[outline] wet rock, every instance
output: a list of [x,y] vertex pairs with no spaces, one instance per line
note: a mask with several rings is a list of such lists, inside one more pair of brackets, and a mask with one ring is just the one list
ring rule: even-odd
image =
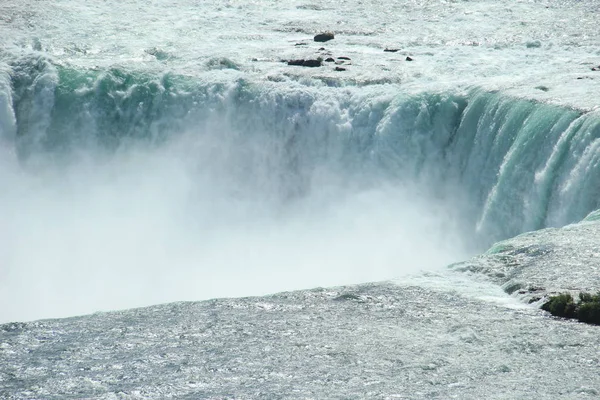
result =
[[413,57],[407,56],[405,60],[406,61],[412,61],[415,59],[411,58]]
[[395,49],[388,48],[384,49],[384,52],[390,52],[394,53],[399,51],[401,49]]
[[32,41],[32,46],[33,50],[38,51],[42,51],[42,45],[40,39],[36,37]]
[[502,286],[503,291],[508,294],[512,294],[522,289],[523,289],[524,285],[522,283],[513,281],[508,281],[508,282],[503,285]]
[[318,67],[322,66],[322,59],[298,59],[296,60],[290,60],[288,61],[288,65],[294,66],[313,67]]
[[335,71],[341,72],[342,71],[346,71],[346,68],[340,67],[339,66],[335,68]]
[[314,36],[314,41],[317,42],[326,42],[330,40],[334,39],[334,34],[331,32],[324,32]]
[[320,59],[308,59],[310,60],[305,60],[303,64],[304,67],[318,67],[322,66],[322,60]]
[[331,57],[326,58],[324,61],[327,62],[335,62],[335,59]]
[[319,51],[323,51],[327,50],[323,47],[319,48]]
[[304,46],[308,45],[308,43],[300,42],[298,43],[296,43],[295,46]]
[[161,49],[154,47],[144,50],[147,54],[154,56],[157,60],[161,61],[169,59],[170,57],[169,53]]
[[345,60],[349,61],[352,59],[350,58],[345,56],[341,56],[336,58],[339,60]]
[[236,70],[240,70],[240,66],[233,61],[225,57],[218,57],[216,58],[212,58],[206,62],[206,67],[210,70],[231,69]]
[[593,67],[590,69],[593,71],[600,71],[600,64],[599,66]]

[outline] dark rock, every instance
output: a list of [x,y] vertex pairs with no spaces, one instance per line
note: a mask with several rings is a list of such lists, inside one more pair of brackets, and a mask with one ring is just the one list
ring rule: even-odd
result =
[[338,60],[346,60],[350,61],[351,59],[349,57],[343,56],[337,57]]
[[517,291],[523,288],[523,287],[522,283],[509,281],[502,286],[502,289],[508,294],[512,294]]
[[326,42],[330,40],[334,39],[334,34],[331,32],[323,32],[325,33],[316,34],[318,35],[314,36],[314,41],[317,42]]
[[346,68],[340,67],[339,66],[335,68],[335,71],[346,71]]
[[531,293],[536,292],[542,292],[546,290],[544,287],[536,286],[531,286],[526,289]]
[[390,52],[394,53],[399,51],[401,49],[393,49],[388,48],[384,49],[384,52]]
[[406,61],[413,61],[414,59],[409,56],[407,56],[405,60]]
[[298,43],[296,43],[295,46],[304,46],[308,45],[308,43],[300,42]]
[[318,67],[322,66],[322,59],[308,59],[310,60],[305,60],[303,64],[304,67]]
[[327,62],[335,62],[334,58],[330,57],[329,57],[323,61]]
[[590,69],[593,71],[600,71],[600,64],[599,66],[593,67]]
[[318,67],[322,66],[322,59],[298,59],[296,60],[290,60],[288,61],[288,65],[294,66],[313,67]]
[[322,51],[327,50],[323,47],[319,48],[319,51]]

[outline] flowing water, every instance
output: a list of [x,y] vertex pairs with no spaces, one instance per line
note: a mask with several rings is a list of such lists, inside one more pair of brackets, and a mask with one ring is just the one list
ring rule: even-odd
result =
[[[125,1],[91,5],[65,0],[46,2],[10,2],[0,5],[0,270],[0,322],[56,318],[180,301],[238,298],[161,306],[67,319],[5,324],[0,329],[0,394],[10,398],[482,398],[520,398],[537,393],[537,398],[592,398],[599,394],[597,330],[549,318],[534,304],[544,292],[571,289],[599,290],[595,212],[600,206],[600,112],[597,107],[600,75],[590,68],[599,63],[596,2],[441,2],[292,2],[252,1],[175,2]],[[350,58],[315,69],[289,66],[280,60],[320,56]],[[314,32],[333,29],[337,39],[323,44],[312,42]]]

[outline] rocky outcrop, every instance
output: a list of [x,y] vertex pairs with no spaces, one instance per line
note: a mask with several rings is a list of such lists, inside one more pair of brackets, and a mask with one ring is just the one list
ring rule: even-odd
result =
[[334,39],[334,34],[331,32],[322,32],[324,33],[320,33],[314,36],[314,41],[317,42],[326,42],[330,40]]
[[287,63],[292,66],[313,67],[318,67],[322,66],[322,59],[318,58],[319,59],[303,59],[289,60]]

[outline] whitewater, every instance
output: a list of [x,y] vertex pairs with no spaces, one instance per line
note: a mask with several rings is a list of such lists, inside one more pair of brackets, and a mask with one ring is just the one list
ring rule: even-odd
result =
[[[596,1],[287,1],[181,0],[170,2],[130,0],[88,4],[72,0],[20,1],[0,3],[0,324],[0,398],[389,398],[595,398],[600,393],[598,327],[555,319],[539,309],[545,295],[563,291],[600,291],[598,234],[600,201],[600,35],[597,24],[600,7]],[[319,60],[317,68],[287,65],[297,59]],[[313,35],[330,31],[336,35],[330,42],[314,42]]]

